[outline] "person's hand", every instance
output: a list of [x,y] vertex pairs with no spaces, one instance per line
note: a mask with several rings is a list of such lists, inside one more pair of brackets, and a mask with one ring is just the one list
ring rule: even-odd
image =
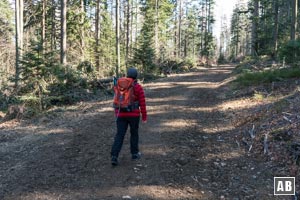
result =
[[147,120],[142,120],[142,123],[147,123]]

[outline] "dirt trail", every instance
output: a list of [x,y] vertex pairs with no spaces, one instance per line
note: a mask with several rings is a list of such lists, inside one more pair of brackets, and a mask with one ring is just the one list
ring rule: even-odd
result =
[[0,125],[0,199],[24,199],[33,200],[37,199],[58,200],[139,199],[156,199],[160,200],[179,199],[276,199],[273,195],[273,176],[261,160],[251,157],[243,149],[239,148],[234,138],[235,131],[225,113],[224,102],[226,102],[227,84],[233,66],[220,66],[165,78],[144,85],[147,101],[149,119],[147,124],[141,124],[140,131],[141,149],[143,156],[140,161],[135,162],[130,159],[128,133],[120,156],[120,166],[113,168],[110,164],[110,149],[115,131],[114,117],[109,99],[97,102],[84,102],[72,107],[55,109],[47,115],[31,121],[9,122]]

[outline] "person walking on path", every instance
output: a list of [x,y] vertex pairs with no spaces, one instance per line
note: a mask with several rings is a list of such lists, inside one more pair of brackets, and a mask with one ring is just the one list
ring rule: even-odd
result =
[[137,81],[138,71],[134,68],[129,68],[127,72],[127,78],[132,78],[134,82],[133,86],[134,94],[134,101],[138,103],[131,111],[123,111],[119,108],[115,108],[115,113],[117,120],[116,119],[117,130],[111,150],[111,164],[114,166],[118,165],[118,157],[122,147],[124,138],[129,125],[131,134],[130,139],[130,146],[131,156],[133,160],[141,159],[141,154],[139,151],[139,131],[140,113],[142,116],[142,122],[147,123],[147,116],[145,96],[143,88]]

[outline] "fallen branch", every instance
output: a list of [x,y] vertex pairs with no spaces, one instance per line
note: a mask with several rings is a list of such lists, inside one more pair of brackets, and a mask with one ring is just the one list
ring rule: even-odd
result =
[[292,120],[291,120],[285,116],[283,116],[283,119],[291,123],[292,123]]
[[248,131],[252,140],[253,139],[255,138],[254,128],[255,130],[255,126],[253,123],[252,129],[249,131]]
[[238,148],[240,148],[240,144],[236,139],[235,141],[238,146]]
[[242,141],[246,146],[250,146],[248,142],[246,141],[244,137],[243,136]]
[[252,149],[253,145],[251,144],[248,151],[249,153]]
[[287,112],[283,112],[281,113],[287,115],[292,116],[293,114]]
[[194,175],[190,177],[196,182],[199,183],[198,177]]
[[264,139],[264,154],[267,154],[268,152],[268,133],[266,133]]

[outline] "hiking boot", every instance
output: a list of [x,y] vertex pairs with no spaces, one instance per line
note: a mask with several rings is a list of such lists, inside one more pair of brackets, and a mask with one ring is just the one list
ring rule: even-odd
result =
[[135,154],[132,154],[132,160],[137,160],[141,158],[141,153],[139,152]]
[[112,166],[117,166],[118,164],[118,158],[116,156],[112,156],[111,161]]

